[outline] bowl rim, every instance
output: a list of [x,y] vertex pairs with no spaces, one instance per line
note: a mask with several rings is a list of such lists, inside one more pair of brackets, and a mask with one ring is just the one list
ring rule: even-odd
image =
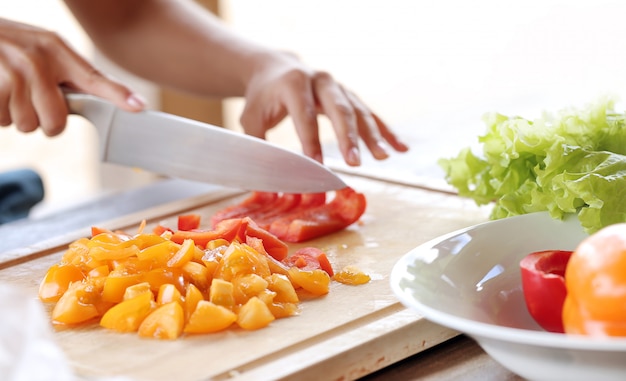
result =
[[[428,320],[466,334],[480,341],[481,338],[529,345],[576,350],[609,351],[626,351],[626,338],[609,337],[605,338],[592,338],[582,335],[564,334],[510,327],[487,323],[446,313],[421,302],[404,291],[400,284],[405,275],[409,264],[413,263],[416,256],[425,251],[430,251],[434,246],[459,235],[478,228],[483,228],[488,224],[499,223],[503,219],[483,222],[478,224],[451,232],[430,240],[416,247],[405,254],[394,264],[389,278],[391,289],[395,295],[404,306],[415,311]],[[538,216],[532,218],[553,218],[546,212],[531,213]],[[506,219],[528,216],[529,214],[518,216],[509,217]]]

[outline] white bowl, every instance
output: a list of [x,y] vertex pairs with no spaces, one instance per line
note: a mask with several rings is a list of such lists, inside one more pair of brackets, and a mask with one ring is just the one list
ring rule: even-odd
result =
[[516,374],[531,380],[626,380],[626,338],[599,339],[546,332],[537,325],[527,311],[521,285],[519,262],[524,256],[534,251],[554,249],[573,250],[586,235],[575,216],[562,221],[553,219],[546,213],[534,213],[485,223],[451,233],[423,244],[403,256],[394,266],[390,279],[393,291],[403,304],[432,321],[464,333],[473,338],[495,360]]

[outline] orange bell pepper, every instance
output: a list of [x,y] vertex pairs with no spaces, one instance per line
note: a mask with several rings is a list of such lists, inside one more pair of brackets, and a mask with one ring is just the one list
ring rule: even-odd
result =
[[593,234],[582,241],[571,256],[566,269],[565,278],[567,293],[563,309],[563,325],[566,333],[594,336],[626,336],[626,223],[621,223],[608,226]]
[[319,296],[328,294],[330,285],[330,281],[331,279],[327,272],[319,269],[311,270],[302,270],[297,267],[291,267],[288,271],[288,276],[291,282],[314,295]]
[[67,290],[72,282],[82,281],[86,277],[79,267],[72,264],[66,264],[62,263],[53,265],[47,272],[39,287],[39,296],[42,301],[47,302],[57,302]]
[[184,327],[184,312],[180,302],[171,302],[160,306],[155,309],[142,321],[138,329],[139,336],[148,338],[167,339],[176,339],[181,335]]
[[184,328],[184,332],[189,333],[210,333],[220,331],[225,329],[232,325],[237,319],[237,314],[227,308],[202,299],[198,303],[195,309],[189,318],[187,323]]
[[120,332],[136,332],[143,321],[150,313],[154,307],[154,298],[152,293],[149,291],[139,294],[132,298],[125,300],[109,309],[102,317],[100,321],[100,325],[105,328]]
[[100,291],[97,286],[89,282],[83,281],[71,283],[68,289],[57,302],[52,312],[52,320],[56,323],[72,325],[75,324],[83,323],[99,316],[101,312],[101,302]]
[[[136,235],[94,227],[91,238],[82,238],[70,244],[61,261],[50,268],[40,286],[39,297],[43,302],[53,302],[52,319],[54,323],[70,325],[98,320],[102,327],[121,332],[136,332],[139,336],[173,340],[184,333],[206,333],[224,330],[236,322],[239,327],[248,330],[263,328],[276,319],[295,315],[299,312],[300,292],[306,293],[308,297],[327,294],[333,272],[327,257],[320,249],[301,248],[288,260],[288,245],[246,216],[221,221],[210,231],[198,230],[199,218],[196,214],[179,217],[178,232],[159,226],[150,233],[144,233],[145,221],[141,225]],[[299,198],[298,208],[324,205],[324,194],[296,195],[289,199],[280,199],[275,194],[270,197],[293,205]],[[260,205],[267,215],[278,213],[267,205]],[[265,197],[253,198],[255,202]]]

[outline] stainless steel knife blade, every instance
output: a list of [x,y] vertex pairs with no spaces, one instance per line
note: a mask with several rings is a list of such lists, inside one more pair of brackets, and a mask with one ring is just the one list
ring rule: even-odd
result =
[[325,166],[307,157],[260,139],[204,123],[157,111],[127,112],[100,98],[86,94],[68,93],[66,97],[70,113],[81,115],[95,125],[99,132],[101,157],[102,161],[133,167],[172,177],[211,183],[244,190],[295,193],[314,193],[340,189],[347,186],[340,178]]

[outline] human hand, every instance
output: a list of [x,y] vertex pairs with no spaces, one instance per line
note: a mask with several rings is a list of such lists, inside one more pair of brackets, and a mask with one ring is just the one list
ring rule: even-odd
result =
[[67,88],[76,91],[89,93],[107,99],[119,107],[128,111],[138,111],[144,108],[144,100],[125,86],[103,75],[72,49],[55,33],[31,26],[0,18],[0,126],[15,125],[17,129],[23,132],[32,132],[40,126],[47,136],[59,135],[65,127],[68,111],[62,88]]
[[263,138],[268,130],[275,126],[289,114],[293,121],[305,155],[322,163],[323,159],[317,120],[317,114],[326,114],[331,122],[338,140],[340,150],[347,164],[357,167],[361,162],[358,142],[360,137],[374,157],[379,160],[388,158],[388,146],[399,152],[406,152],[409,148],[400,141],[387,125],[380,119],[353,93],[334,80],[330,74],[313,70],[305,66],[295,57],[289,54],[278,53],[257,57],[256,69],[249,82],[245,93],[246,103],[240,121],[247,134]]

